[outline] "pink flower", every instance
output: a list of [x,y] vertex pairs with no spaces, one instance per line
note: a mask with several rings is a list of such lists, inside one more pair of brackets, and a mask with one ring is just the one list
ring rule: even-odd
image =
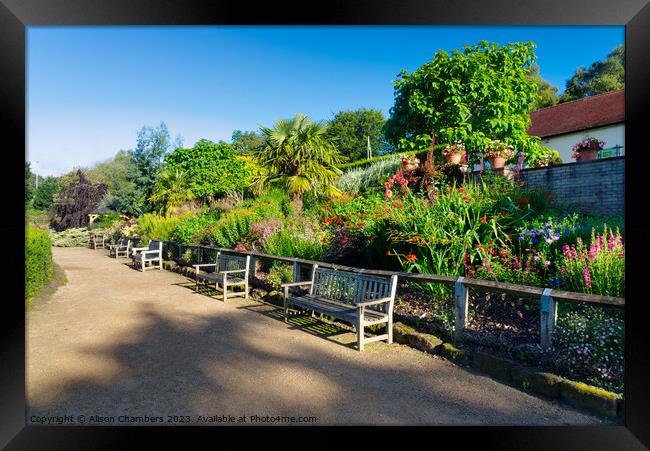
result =
[[390,189],[386,189],[385,192],[385,197],[387,198],[391,198],[393,194],[393,193]]
[[583,273],[583,275],[586,287],[589,288],[591,287],[592,283],[590,276],[589,267],[587,266],[585,266]]

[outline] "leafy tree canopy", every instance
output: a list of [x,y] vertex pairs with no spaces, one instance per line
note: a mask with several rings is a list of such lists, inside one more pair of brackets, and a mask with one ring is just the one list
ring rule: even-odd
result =
[[403,70],[395,83],[395,102],[385,129],[387,138],[391,144],[404,150],[425,149],[431,144],[431,136],[434,131],[437,143],[465,142],[470,162],[477,162],[478,154],[487,148],[491,140],[498,139],[512,145],[517,149],[525,148],[527,155],[539,145],[539,138],[528,136],[526,131],[530,124],[529,114],[539,97],[537,84],[526,76],[530,67],[535,61],[534,42],[516,42],[501,46],[481,40],[477,45],[464,47],[463,51],[454,50],[449,54],[441,49],[431,62],[426,63],[411,74]]
[[346,111],[341,111],[335,115],[329,126],[329,133],[335,140],[338,152],[349,160],[347,161],[354,161],[367,158],[368,138],[369,136],[372,155],[375,156],[389,153],[392,149],[384,137],[383,130],[386,121],[381,111],[373,109],[360,108],[362,109]]
[[73,181],[66,187],[60,191],[54,204],[55,215],[52,221],[52,224],[56,231],[60,231],[72,228],[86,227],[89,222],[88,214],[97,208],[98,204],[108,191],[107,185],[103,183],[92,183],[81,170],[77,170],[77,181]]
[[222,141],[215,143],[206,139],[201,139],[191,148],[178,148],[165,156],[166,168],[172,172],[177,170],[185,174],[190,181],[189,188],[194,195],[198,198],[206,199],[218,197],[230,191],[245,189],[248,185],[254,169],[247,165],[244,158],[236,155],[233,145]]
[[153,190],[152,195],[149,200],[160,214],[169,217],[175,208],[183,203],[193,199],[194,195],[189,187],[190,182],[184,173],[177,169],[172,170],[168,167],[161,171]]
[[328,131],[329,125],[324,122],[312,122],[306,115],[299,113],[291,119],[280,119],[275,122],[273,129],[265,127],[260,128],[268,142],[267,146],[253,153],[253,157],[262,172],[254,178],[253,188],[256,193],[260,193],[274,183],[281,183],[286,189],[294,205],[296,213],[300,213],[302,206],[302,195],[306,192],[338,193],[334,183],[342,172],[334,166],[342,160]]
[[55,197],[58,193],[60,188],[57,177],[49,176],[41,182],[35,192],[33,202],[33,207],[42,210],[49,210],[53,205]]
[[625,46],[622,44],[609,53],[603,62],[599,61],[593,62],[588,70],[583,67],[579,67],[574,74],[571,79],[567,81],[565,91],[559,100],[562,102],[579,99],[585,97],[608,92],[616,90],[623,89],[625,85]]
[[138,133],[136,146],[133,150],[129,151],[135,165],[136,170],[130,175],[129,180],[134,183],[137,192],[138,204],[145,205],[152,192],[158,173],[162,166],[164,157],[172,145],[169,132],[165,123],[161,122],[158,127],[144,126]]
[[247,131],[235,130],[232,134],[232,145],[235,152],[244,154],[262,148],[267,144],[264,136],[255,131]]
[[535,64],[530,67],[527,74],[528,78],[536,82],[538,86],[539,99],[532,109],[535,110],[555,105],[559,102],[559,97],[557,93],[558,88],[552,85],[547,81],[541,77],[539,66]]
[[88,177],[91,181],[105,183],[108,187],[108,193],[100,204],[100,208],[105,207],[115,211],[129,213],[127,214],[138,215],[144,211],[144,207],[137,189],[135,181],[139,174],[132,155],[128,151],[120,150],[113,158],[95,165],[94,167],[85,171]]

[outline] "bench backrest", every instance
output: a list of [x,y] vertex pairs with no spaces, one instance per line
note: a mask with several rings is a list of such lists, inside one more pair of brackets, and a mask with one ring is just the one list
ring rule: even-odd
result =
[[[316,295],[339,302],[353,305],[356,303],[388,298],[394,299],[397,286],[397,276],[377,276],[367,275],[360,273],[328,269],[324,268],[316,267],[313,273],[312,279],[313,283],[310,293]],[[392,309],[392,300],[389,307]]]
[[248,273],[249,267],[250,256],[245,256],[224,254],[218,251],[217,256],[217,266],[216,270],[219,272],[221,271],[236,270],[246,270]]
[[157,240],[151,240],[148,245],[148,250],[152,251],[157,250],[162,250],[162,242]]

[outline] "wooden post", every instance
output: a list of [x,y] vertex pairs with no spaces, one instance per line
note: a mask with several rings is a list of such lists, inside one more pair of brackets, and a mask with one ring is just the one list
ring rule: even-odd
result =
[[551,346],[552,340],[552,335],[556,325],[557,317],[557,303],[551,296],[552,289],[546,288],[543,292],[540,302],[540,344],[543,349],[547,349]]
[[464,277],[460,276],[457,280],[455,284],[455,338],[459,340],[462,339],[462,334],[467,326],[468,304],[468,288],[463,283]]

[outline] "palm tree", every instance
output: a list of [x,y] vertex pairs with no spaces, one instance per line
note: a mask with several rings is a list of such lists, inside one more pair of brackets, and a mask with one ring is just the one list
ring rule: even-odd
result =
[[332,195],[340,192],[333,185],[342,172],[334,165],[342,160],[331,138],[327,133],[329,126],[324,122],[312,122],[306,115],[299,113],[291,119],[280,119],[275,122],[273,129],[260,127],[267,141],[267,146],[252,152],[254,160],[264,171],[254,179],[252,185],[253,191],[259,194],[268,188],[271,183],[280,183],[284,185],[295,207],[295,211],[298,215],[302,208],[302,196],[306,191],[319,192]]
[[188,186],[188,182],[185,174],[177,169],[173,171],[164,168],[159,174],[158,178],[153,188],[149,201],[156,206],[160,214],[166,216],[170,216],[175,207],[195,198],[191,190]]

